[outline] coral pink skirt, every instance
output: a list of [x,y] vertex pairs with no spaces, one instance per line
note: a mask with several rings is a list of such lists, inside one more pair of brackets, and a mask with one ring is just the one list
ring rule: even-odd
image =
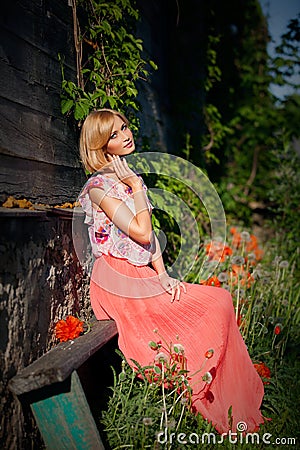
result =
[[[213,356],[207,360],[203,371],[197,373],[190,382],[193,392],[193,405],[202,416],[212,423],[219,433],[226,433],[231,429],[235,432],[238,422],[244,422],[247,426],[247,432],[255,431],[264,421],[260,409],[264,391],[262,382],[254,367],[236,323],[232,300],[229,292],[221,288],[185,283],[186,293],[182,292],[180,300],[171,303],[169,294],[163,291],[156,274],[154,270],[148,266],[135,266],[124,260],[104,255],[95,260],[91,279],[90,292],[92,308],[98,321],[111,318],[116,321],[119,338],[119,347],[130,364],[132,358],[144,366],[153,363],[155,354],[149,346],[149,341],[157,341],[158,337],[154,330],[168,342],[178,342],[183,345],[188,369],[191,375],[199,370],[205,359],[205,353],[210,349],[214,350]],[[214,377],[208,385],[202,378],[208,370]],[[228,416],[230,407],[232,412],[230,426]]]

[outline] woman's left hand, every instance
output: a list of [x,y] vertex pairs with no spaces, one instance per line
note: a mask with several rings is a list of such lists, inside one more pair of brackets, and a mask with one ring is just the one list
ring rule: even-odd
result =
[[186,293],[186,288],[184,284],[178,280],[171,277],[165,272],[161,274],[159,274],[159,279],[161,284],[165,291],[169,293],[171,296],[171,302],[174,302],[174,300],[180,301],[181,289]]

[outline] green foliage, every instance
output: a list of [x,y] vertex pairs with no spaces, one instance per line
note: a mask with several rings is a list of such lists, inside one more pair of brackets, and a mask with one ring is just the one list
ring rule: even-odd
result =
[[[203,135],[202,140],[202,149],[206,163],[213,161],[217,164],[219,164],[221,160],[217,157],[216,150],[221,148],[227,135],[231,133],[231,129],[223,123],[223,118],[217,106],[209,102],[209,99],[204,105],[203,109],[204,121],[206,127],[206,131]],[[212,33],[208,35],[208,40],[206,56],[206,63],[207,71],[204,83],[204,88],[207,94],[212,90],[215,84],[220,82],[222,78],[222,72],[217,61],[217,47],[220,41],[220,36],[216,36]]]
[[[210,29],[207,47],[207,58],[208,68],[205,86],[207,94],[204,115],[208,132],[204,137],[204,149],[208,148],[207,168],[209,176],[216,182],[227,213],[251,225],[252,210],[257,207],[264,208],[269,205],[268,193],[274,184],[272,175],[276,166],[276,152],[280,147],[282,134],[289,141],[299,138],[300,105],[296,75],[299,71],[299,60],[300,24],[299,17],[290,21],[274,58],[267,54],[268,33],[266,21],[262,14],[258,1],[252,0],[229,18],[218,2],[212,5],[212,11],[207,17]],[[288,85],[294,88],[294,94],[280,102],[270,93],[270,85]],[[218,4],[218,14],[215,12]],[[222,165],[217,166],[220,160]]]
[[[171,433],[194,433],[201,430],[208,433],[212,428],[201,416],[193,414],[191,407],[191,390],[186,375],[184,349],[179,343],[170,344],[152,341],[148,344],[154,352],[153,363],[148,366],[142,367],[135,361],[131,362],[135,369],[123,360],[122,371],[118,377],[114,371],[114,385],[112,389],[113,393],[108,403],[107,408],[103,413],[101,421],[104,426],[108,443],[111,449],[119,449],[127,447],[139,450],[154,448],[161,448],[157,440],[158,433],[162,433],[160,441],[170,438]],[[187,444],[186,448],[194,448]]]
[[[186,257],[178,267],[178,273],[171,273],[182,280],[187,271],[187,267],[190,263],[190,258],[187,257],[190,254],[194,256],[198,254],[199,248],[195,248],[190,239],[195,226],[197,227],[197,234],[201,239],[204,235],[205,231],[208,232],[210,228],[209,218],[206,210],[201,200],[186,183],[181,181],[182,173],[180,178],[161,176],[156,180],[155,188],[160,189],[164,192],[168,192],[172,193],[172,197],[168,199],[168,206],[166,203],[164,194],[160,199],[158,195],[156,199],[160,201],[153,213],[153,221],[154,229],[158,234],[161,229],[165,233],[168,244],[163,254],[165,264],[167,268],[172,266],[182,251]],[[177,224],[184,225],[184,229],[180,230]],[[188,208],[189,214],[182,208]]]
[[[66,79],[62,63],[62,74],[63,78],[61,107],[63,114],[73,114],[77,121],[83,120],[91,110],[107,107],[123,111],[130,115],[131,111],[137,111],[139,107],[136,99],[138,92],[136,84],[138,80],[146,80],[149,74],[147,67],[150,63],[152,70],[157,68],[153,61],[147,61],[142,58],[143,47],[142,40],[134,36],[134,24],[139,17],[137,9],[133,5],[133,1],[127,0],[106,1],[102,0],[78,0],[77,4],[78,16],[85,23],[77,45],[83,52],[83,62],[80,58],[78,67],[78,84]],[[135,127],[138,123],[132,114]],[[81,51],[76,57],[81,57]]]
[[[272,187],[268,190],[267,194],[270,200],[270,206],[269,208],[273,215],[273,219],[270,225],[275,231],[276,241],[276,245],[279,249],[281,254],[287,257],[296,254],[300,247],[299,217],[300,209],[300,160],[299,156],[293,148],[290,142],[282,142],[283,149],[274,151],[274,156],[276,169],[274,171],[272,178],[273,182]],[[283,242],[282,236],[286,236]]]
[[280,86],[288,85],[294,88],[300,88],[299,78],[300,62],[299,58],[300,46],[300,13],[295,19],[291,19],[287,27],[287,32],[282,35],[280,45],[275,48],[276,54],[272,61],[271,68],[273,72],[273,78],[272,82]]

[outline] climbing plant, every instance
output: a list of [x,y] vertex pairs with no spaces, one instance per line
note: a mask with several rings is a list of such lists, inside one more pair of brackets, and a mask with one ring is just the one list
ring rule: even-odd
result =
[[215,34],[214,30],[210,30],[210,33],[207,38],[206,65],[206,77],[204,83],[204,89],[206,93],[206,101],[203,107],[203,111],[204,121],[206,129],[202,138],[202,149],[206,162],[213,161],[219,165],[220,160],[216,153],[216,150],[221,148],[227,135],[231,133],[231,128],[224,123],[222,116],[218,108],[218,106],[210,101],[209,93],[213,88],[216,83],[220,83],[222,78],[222,72],[217,60],[218,52],[217,47],[220,41],[220,36]]
[[[138,80],[148,80],[149,70],[158,68],[152,60],[143,58],[143,41],[134,35],[136,23],[139,17],[139,11],[135,8],[133,0],[72,0],[74,27],[74,36],[77,61],[77,82],[66,79],[62,56],[60,56],[62,71],[62,85],[61,108],[63,114],[73,115],[76,121],[82,121],[92,110],[105,107],[121,110],[130,116],[132,112],[139,109],[137,98],[138,90],[137,84]],[[133,119],[133,125],[137,127],[137,120]]]

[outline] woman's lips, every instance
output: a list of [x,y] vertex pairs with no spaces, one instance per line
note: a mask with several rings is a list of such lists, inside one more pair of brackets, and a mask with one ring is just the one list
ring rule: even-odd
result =
[[129,148],[133,145],[133,141],[131,140],[128,142],[129,143],[125,145],[124,148]]

